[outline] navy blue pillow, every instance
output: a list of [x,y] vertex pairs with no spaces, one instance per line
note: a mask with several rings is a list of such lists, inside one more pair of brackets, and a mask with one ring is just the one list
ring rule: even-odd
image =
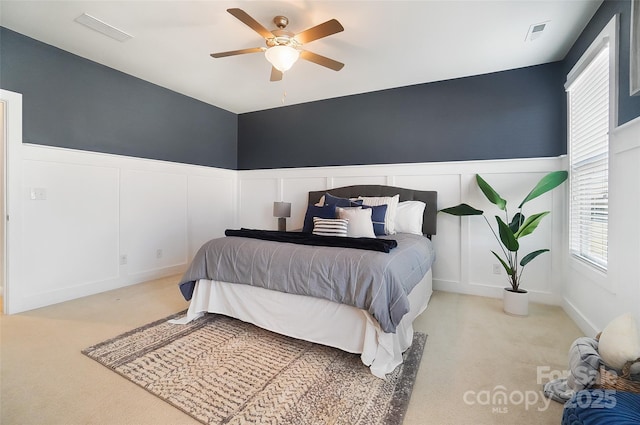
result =
[[384,204],[379,206],[372,206],[362,205],[362,209],[372,209],[372,221],[375,235],[379,236],[381,235],[385,235],[385,219],[388,205]]
[[310,203],[305,216],[303,228],[303,232],[310,233],[313,231],[314,225],[313,221],[313,217],[316,217],[328,219],[332,219],[336,218],[336,205],[317,206]]
[[364,203],[362,200],[358,200],[352,201],[347,198],[342,198],[334,196],[326,192],[324,196],[325,197],[324,201],[325,205],[333,205],[339,207],[353,207],[360,206]]

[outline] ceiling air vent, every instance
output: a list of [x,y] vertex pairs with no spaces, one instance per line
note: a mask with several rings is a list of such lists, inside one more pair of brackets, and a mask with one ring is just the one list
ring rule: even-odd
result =
[[118,41],[123,42],[131,38],[131,35],[112,26],[86,13],[84,13],[76,18],[75,21],[87,27],[103,34],[109,37]]
[[533,24],[530,26],[526,36],[525,41],[533,41],[541,36],[546,27],[550,21],[546,21],[541,23]]

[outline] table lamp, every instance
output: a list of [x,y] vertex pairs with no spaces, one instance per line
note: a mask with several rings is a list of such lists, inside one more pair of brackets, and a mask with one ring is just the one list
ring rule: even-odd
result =
[[278,231],[286,231],[286,218],[290,217],[291,213],[291,203],[285,202],[274,202],[273,207],[273,216],[278,218]]

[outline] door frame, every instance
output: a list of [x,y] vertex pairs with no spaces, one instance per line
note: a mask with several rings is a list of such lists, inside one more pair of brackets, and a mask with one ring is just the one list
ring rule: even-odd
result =
[[19,233],[22,225],[22,204],[20,195],[22,186],[22,94],[0,89],[0,100],[4,105],[4,141],[3,145],[4,153],[4,206],[1,218],[5,223],[3,243],[4,247],[4,266],[3,271],[4,275],[3,312],[7,314],[12,314],[20,311],[20,297],[15,295],[19,290],[21,256],[23,252],[22,241]]

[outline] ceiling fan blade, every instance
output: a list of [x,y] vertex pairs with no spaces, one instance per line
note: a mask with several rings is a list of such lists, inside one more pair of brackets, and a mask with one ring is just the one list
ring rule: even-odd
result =
[[241,9],[237,8],[231,8],[226,11],[232,15],[266,39],[275,37],[269,30],[268,30],[253,18]]
[[255,53],[262,52],[266,50],[266,48],[261,47],[258,47],[254,48],[250,48],[238,50],[230,51],[215,53],[210,54],[211,57],[215,58],[219,58],[236,55],[251,53]]
[[303,50],[300,55],[301,58],[306,60],[317,64],[331,69],[335,71],[341,70],[344,66],[344,64],[340,62],[334,60],[311,52]]
[[335,19],[331,19],[331,20],[308,29],[297,34],[293,37],[303,44],[334,34],[340,32],[344,30],[343,26]]
[[275,82],[273,81],[278,81],[282,80],[283,76],[283,73],[274,67],[272,67],[270,79],[270,81]]

